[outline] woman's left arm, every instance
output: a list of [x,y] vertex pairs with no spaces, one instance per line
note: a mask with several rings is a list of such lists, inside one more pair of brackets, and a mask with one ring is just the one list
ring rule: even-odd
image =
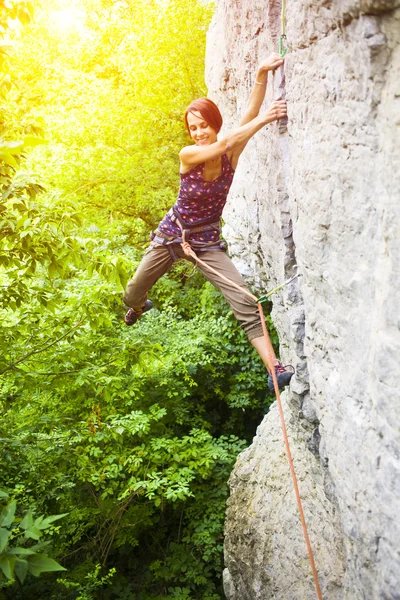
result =
[[268,80],[268,75],[269,71],[273,71],[277,68],[282,65],[284,61],[277,53],[273,53],[264,61],[260,65],[257,71],[255,82],[248,101],[246,110],[240,121],[240,126],[244,125],[254,119],[259,113],[262,104],[265,97]]

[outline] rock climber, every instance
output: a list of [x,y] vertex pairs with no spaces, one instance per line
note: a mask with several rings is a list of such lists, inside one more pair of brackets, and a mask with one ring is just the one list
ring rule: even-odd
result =
[[[128,282],[123,299],[128,309],[124,320],[128,326],[135,324],[142,314],[152,308],[152,303],[147,298],[147,293],[157,280],[169,270],[175,260],[184,258],[192,260],[185,255],[181,245],[184,230],[186,240],[203,261],[233,282],[245,288],[240,274],[226,253],[225,245],[221,238],[220,220],[232,182],[239,158],[249,140],[263,127],[288,115],[285,100],[275,100],[268,110],[260,111],[266,93],[268,74],[283,64],[283,59],[273,53],[259,66],[246,109],[238,127],[220,136],[222,117],[218,107],[208,98],[195,99],[186,109],[184,119],[188,133],[194,144],[186,146],[180,151],[180,187],[177,201],[159,224],[132,280]],[[219,277],[199,264],[199,268],[207,279],[222,293],[249,339],[268,369],[268,356],[257,306],[251,299]],[[287,386],[293,374],[293,366],[289,369],[274,357],[274,365],[279,388]],[[269,373],[268,386],[273,390],[272,377]]]

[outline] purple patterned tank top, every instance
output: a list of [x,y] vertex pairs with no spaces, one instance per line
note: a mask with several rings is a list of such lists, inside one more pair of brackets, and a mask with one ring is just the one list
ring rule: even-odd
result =
[[[177,201],[174,206],[174,211],[178,213],[182,222],[193,226],[200,225],[204,222],[218,222],[222,214],[232,182],[235,171],[233,169],[226,154],[222,155],[221,174],[212,181],[204,181],[203,176],[205,162],[197,165],[187,172],[180,175],[180,188]],[[165,234],[180,237],[181,231],[177,223],[173,223],[167,213],[159,225],[158,230]],[[217,242],[220,234],[216,231],[191,233],[190,239],[199,242]]]

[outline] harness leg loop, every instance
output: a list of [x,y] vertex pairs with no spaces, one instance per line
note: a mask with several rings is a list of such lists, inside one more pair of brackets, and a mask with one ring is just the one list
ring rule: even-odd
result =
[[173,262],[175,262],[179,260],[171,244],[167,244],[166,246],[170,255],[171,258]]

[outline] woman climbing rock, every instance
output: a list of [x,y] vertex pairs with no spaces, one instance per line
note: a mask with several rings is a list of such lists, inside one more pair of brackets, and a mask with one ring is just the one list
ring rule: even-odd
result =
[[[152,234],[152,240],[132,280],[128,283],[124,297],[125,304],[130,307],[125,316],[125,323],[132,326],[143,313],[151,309],[152,303],[147,298],[147,293],[157,280],[169,270],[176,259],[187,258],[181,245],[184,239],[205,263],[236,284],[245,287],[240,275],[225,251],[225,245],[221,238],[220,218],[227,199],[239,158],[249,140],[263,127],[287,116],[286,101],[280,100],[274,101],[268,110],[259,112],[265,96],[269,73],[282,65],[283,61],[278,54],[273,54],[260,65],[245,111],[238,128],[218,137],[222,124],[222,117],[218,108],[210,99],[202,98],[193,101],[185,111],[185,125],[194,144],[184,147],[180,152],[180,188],[177,201],[160,223],[157,230]],[[251,299],[204,266],[199,264],[199,268],[207,279],[221,291],[251,342],[268,369],[268,356],[257,306]],[[283,388],[289,383],[294,371],[285,368],[274,356],[274,363],[279,387]],[[272,378],[269,374],[268,385],[273,390]]]

